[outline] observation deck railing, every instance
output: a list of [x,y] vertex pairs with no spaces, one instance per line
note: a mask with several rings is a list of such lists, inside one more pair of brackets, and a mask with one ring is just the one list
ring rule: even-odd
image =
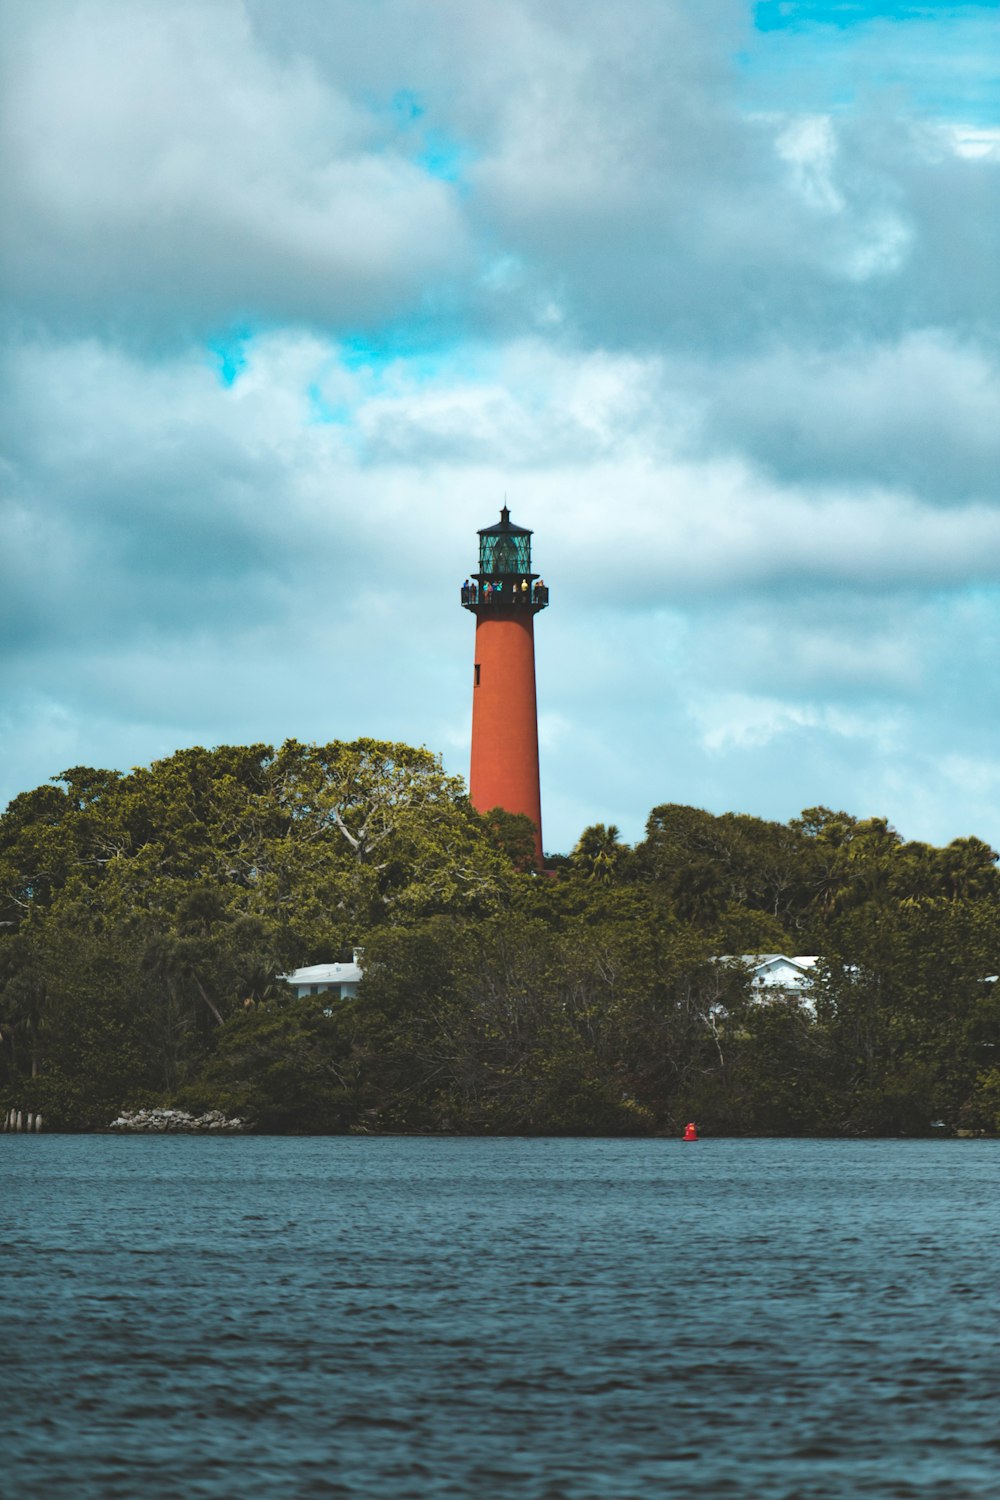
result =
[[546,607],[549,602],[549,587],[538,581],[531,582],[512,575],[508,577],[490,580],[467,582],[461,586],[461,602],[463,607],[473,610],[488,608],[522,608],[537,611]]

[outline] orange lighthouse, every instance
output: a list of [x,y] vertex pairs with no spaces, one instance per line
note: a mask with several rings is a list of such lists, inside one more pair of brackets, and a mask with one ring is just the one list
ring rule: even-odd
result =
[[479,569],[461,588],[461,603],[476,616],[470,791],[471,804],[481,813],[499,806],[508,812],[528,815],[535,827],[536,864],[542,865],[541,817],[533,624],[535,614],[548,605],[548,590],[531,568],[531,531],[513,524],[504,505],[499,523],[479,531]]

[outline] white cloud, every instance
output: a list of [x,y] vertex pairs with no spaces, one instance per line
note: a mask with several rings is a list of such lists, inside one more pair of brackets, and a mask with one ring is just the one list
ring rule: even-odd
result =
[[882,749],[892,748],[898,742],[898,735],[883,717],[873,720],[859,713],[847,713],[841,709],[806,703],[792,703],[737,693],[730,693],[709,697],[698,703],[694,710],[694,717],[701,729],[701,744],[711,752],[734,748],[767,746],[777,737],[797,729],[820,729],[826,734],[849,740],[875,740]]
[[259,48],[236,0],[213,4],[93,1],[83,5],[47,4],[8,20],[6,228],[2,247],[9,292],[34,313],[135,333],[228,324],[233,318],[359,320],[399,313],[430,277],[453,274],[466,263],[467,240],[451,187],[429,175],[381,137],[372,118],[303,58],[278,62]]
[[954,125],[947,128],[952,145],[957,154],[975,159],[986,157],[1000,160],[1000,128],[986,128],[963,125]]
[[[746,11],[733,0],[698,7],[638,0],[622,14],[595,3],[540,8],[509,0],[485,8],[404,0],[369,10],[335,1],[325,5],[144,0],[52,0],[24,11],[9,9],[4,263],[9,294],[23,313],[70,328],[100,328],[135,342],[285,319],[335,329],[377,328],[405,316],[427,329],[477,322],[481,329],[563,331],[611,345],[746,346],[788,327],[862,330],[870,320],[900,329],[914,307],[926,323],[948,306],[966,317],[990,280],[992,240],[985,215],[976,234],[950,244],[951,201],[981,184],[990,160],[939,149],[945,135],[899,120],[884,100],[860,125],[828,111],[744,111],[732,54],[747,39]],[[434,175],[434,141],[463,163],[455,182]]]
[[781,478],[817,482],[882,483],[900,487],[930,501],[991,500],[1000,466],[1000,365],[988,341],[958,338],[945,330],[920,328],[888,340],[870,339],[817,347],[807,340],[783,341],[749,355],[702,362],[676,361],[668,374],[673,384],[684,384],[700,405],[700,431],[705,444],[733,447],[752,456]]
[[840,213],[845,205],[844,197],[835,184],[833,173],[837,147],[836,136],[830,116],[806,116],[793,119],[779,130],[775,140],[775,147],[780,158],[789,164],[791,183],[795,189],[810,206],[832,213]]

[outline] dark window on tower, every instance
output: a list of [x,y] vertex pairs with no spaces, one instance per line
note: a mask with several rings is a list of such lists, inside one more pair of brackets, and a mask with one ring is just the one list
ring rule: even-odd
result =
[[480,684],[481,665],[477,663],[475,665],[475,685],[477,688]]

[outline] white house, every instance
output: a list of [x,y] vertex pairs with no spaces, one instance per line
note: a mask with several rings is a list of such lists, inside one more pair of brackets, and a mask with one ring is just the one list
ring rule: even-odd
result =
[[809,1011],[814,1011],[815,1005],[811,992],[813,981],[812,971],[819,960],[817,955],[803,955],[791,957],[780,953],[764,954],[724,955],[720,961],[741,964],[749,971],[754,997],[760,1001],[787,999],[795,1000]]
[[294,989],[297,998],[321,994],[335,998],[346,999],[356,995],[362,977],[361,950],[355,948],[352,962],[346,963],[330,963],[301,967],[289,973],[278,976]]

